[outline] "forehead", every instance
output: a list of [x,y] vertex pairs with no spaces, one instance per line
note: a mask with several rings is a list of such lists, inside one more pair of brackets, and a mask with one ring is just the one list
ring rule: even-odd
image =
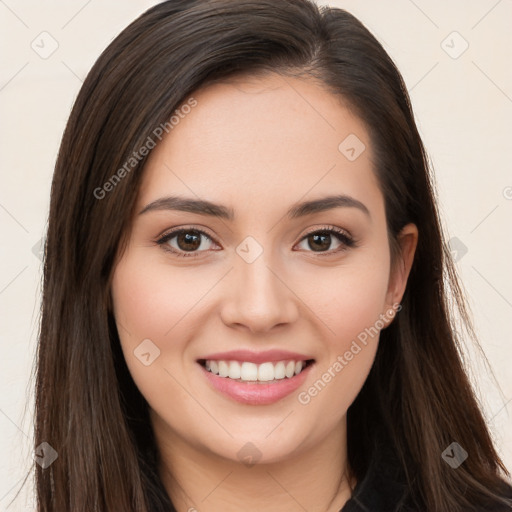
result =
[[246,77],[215,84],[199,89],[192,96],[198,104],[184,115],[152,152],[147,164],[140,194],[140,202],[150,201],[166,193],[194,195],[204,198],[222,197],[225,202],[263,205],[266,201],[278,203],[288,197],[294,202],[305,196],[336,192],[351,194],[367,201],[382,201],[373,170],[373,159],[369,136],[361,120],[351,112],[340,96],[335,96],[313,80],[292,78],[272,74],[264,77]]

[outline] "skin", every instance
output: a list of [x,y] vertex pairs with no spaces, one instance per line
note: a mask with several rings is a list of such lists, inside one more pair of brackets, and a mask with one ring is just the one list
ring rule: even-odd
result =
[[[283,511],[338,512],[346,502],[356,482],[347,478],[346,435],[346,412],[363,385],[375,357],[379,335],[372,338],[306,406],[298,401],[299,392],[309,389],[366,328],[374,325],[403,296],[419,234],[414,224],[405,226],[399,239],[403,258],[392,272],[383,198],[373,171],[371,143],[366,128],[341,101],[310,79],[284,78],[273,74],[262,77],[241,78],[203,88],[193,93],[198,103],[151,153],[145,171],[129,241],[115,268],[111,293],[123,352],[133,379],[150,406],[151,419],[162,458],[160,473],[177,511]],[[255,350],[282,349],[308,354],[316,361],[303,387],[270,406],[241,404],[211,389],[196,360],[208,354],[240,348]],[[234,209],[234,221],[184,211],[160,210],[138,214],[148,204],[169,194],[205,199]],[[340,207],[290,220],[284,214],[295,203],[335,194],[349,195],[366,205],[369,215],[353,207]],[[175,227],[198,228],[207,232],[195,257],[179,257],[154,241]],[[343,229],[357,241],[357,246],[336,253],[341,244],[333,234],[322,251],[305,235],[332,226]],[[356,134],[367,148],[352,162],[337,147],[350,134]],[[143,339],[151,339],[161,354],[147,367],[133,353]],[[248,235],[255,239],[264,252],[250,264],[235,251]],[[249,442],[259,450],[261,458],[252,466],[242,463],[237,452]],[[169,244],[177,251],[187,252],[175,237]]]

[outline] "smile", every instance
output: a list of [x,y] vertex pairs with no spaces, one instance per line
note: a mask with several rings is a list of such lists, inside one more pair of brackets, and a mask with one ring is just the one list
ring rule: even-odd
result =
[[247,361],[203,359],[198,361],[200,370],[206,379],[207,383],[213,391],[236,402],[248,405],[267,405],[275,403],[290,395],[303,385],[315,363],[314,359],[304,360],[284,360],[273,362],[263,362],[259,364]]
[[264,362],[260,364],[246,361],[243,362],[231,360],[201,360],[200,363],[205,369],[215,375],[221,377],[243,382],[268,382],[285,379],[289,379],[301,373],[313,360],[298,361],[292,360],[286,360],[275,362]]

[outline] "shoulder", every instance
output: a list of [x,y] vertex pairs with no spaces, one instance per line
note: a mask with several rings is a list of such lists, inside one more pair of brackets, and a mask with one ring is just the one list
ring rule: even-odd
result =
[[[384,450],[386,453],[377,454],[371,461],[364,477],[357,483],[352,496],[339,512],[426,512],[426,505],[420,503],[412,496],[411,491],[405,483],[405,479],[397,461],[388,451]],[[512,485],[503,479],[503,484],[498,494],[507,502],[502,504],[490,503],[475,504],[468,512],[512,512]]]
[[411,509],[408,504],[409,491],[403,480],[397,461],[387,453],[380,452],[373,457],[363,479],[358,482],[354,490],[351,498],[339,512],[421,512]]

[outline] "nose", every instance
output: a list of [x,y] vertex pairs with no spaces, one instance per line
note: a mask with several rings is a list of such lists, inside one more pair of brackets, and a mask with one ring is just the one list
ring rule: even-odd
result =
[[221,311],[221,318],[226,325],[232,328],[245,329],[255,333],[266,333],[274,328],[295,322],[299,316],[299,299],[294,293],[287,281],[286,273],[281,270],[275,265],[270,266],[264,253],[250,264],[240,258],[235,263],[235,267],[229,274],[224,284],[226,290]]

